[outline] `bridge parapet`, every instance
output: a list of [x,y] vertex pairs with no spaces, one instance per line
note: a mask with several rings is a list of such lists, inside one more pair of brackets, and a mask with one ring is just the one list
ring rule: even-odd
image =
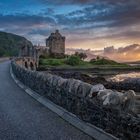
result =
[[27,69],[23,66],[21,62],[25,62],[20,60],[12,61],[12,68],[13,72],[15,75],[21,82],[35,91],[39,94],[46,97],[52,101],[53,102],[61,106],[76,115],[81,119],[98,127],[111,134],[112,134],[117,137],[123,139],[140,139],[140,127],[139,122],[140,124],[140,118],[131,114],[127,111],[124,111],[123,104],[118,108],[118,106],[103,106],[102,102],[98,98],[96,93],[100,90],[104,90],[104,86],[102,85],[94,86],[75,79],[65,79],[61,77],[55,75],[49,74],[45,74],[34,71]]
[[36,60],[34,58],[30,57],[18,57],[20,58],[16,58],[14,61],[19,65],[24,68],[31,70],[36,70],[37,66]]

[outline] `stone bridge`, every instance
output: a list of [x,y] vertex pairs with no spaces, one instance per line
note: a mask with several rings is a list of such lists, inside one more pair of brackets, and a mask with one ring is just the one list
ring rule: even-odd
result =
[[[10,72],[9,74],[10,64],[11,66],[10,61],[6,61],[2,60],[0,62],[0,140],[92,140],[92,138],[85,134],[68,123],[62,119],[56,114],[46,108],[38,102],[28,95],[22,89],[18,87],[11,77]],[[20,63],[24,61],[22,61],[17,61],[17,63]]]
[[[33,72],[24,68],[17,63],[17,61],[13,61],[12,64],[12,68],[14,73],[19,80],[24,84],[31,88],[31,89],[35,91],[40,95],[49,99],[56,104],[62,107],[71,112],[80,118],[80,119],[92,124],[113,135],[119,138],[127,139],[128,136],[132,138],[132,139],[135,137],[140,138],[139,132],[140,128],[139,126],[140,118],[135,117],[131,112],[133,109],[133,97],[134,99],[133,93],[126,93],[119,99],[117,96],[121,92],[115,92],[118,94],[114,95],[113,95],[111,90],[107,90],[111,95],[112,93],[112,98],[108,97],[103,101],[101,100],[105,93],[101,93],[101,98],[99,99],[97,95],[97,93],[101,90],[105,91],[106,90],[103,85],[99,85],[95,86],[88,84],[78,80],[72,79],[64,79],[61,77],[54,75],[48,74],[44,74],[37,72]],[[110,103],[111,103],[110,106],[108,100],[113,99]],[[122,99],[124,98],[125,99],[121,101],[120,99]],[[119,119],[119,124],[118,122]],[[116,130],[117,127],[117,132]]]
[[[130,110],[124,110],[124,104],[117,109],[118,105],[110,108],[109,106],[103,106],[101,101],[97,97],[97,92],[105,87],[99,85],[99,89],[95,86],[88,84],[78,80],[70,79],[64,79],[58,76],[49,74],[43,74],[35,71],[36,61],[29,57],[26,58],[18,58],[11,63],[12,70],[17,79],[19,79],[22,83],[36,92],[41,96],[46,98],[69,111],[88,124],[93,125],[101,129],[100,132],[109,136],[113,135],[112,140],[117,138],[124,139],[136,140],[140,139],[140,124],[140,118],[136,114],[134,115],[128,112]],[[0,63],[0,113],[0,125],[4,127],[0,127],[0,139],[5,140],[17,139],[42,140],[60,140],[89,140],[94,139],[89,136],[83,133],[66,122],[26,94],[25,91],[18,87],[13,81],[10,76],[9,70],[11,62],[8,61]],[[100,135],[95,134],[97,139],[102,140]],[[103,137],[107,140],[110,139]],[[77,125],[81,125],[78,122]]]
[[17,64],[27,69],[32,70],[36,70],[36,69],[38,65],[37,63],[39,62],[35,61],[37,60],[32,57],[19,57],[21,58],[17,58],[16,61]]

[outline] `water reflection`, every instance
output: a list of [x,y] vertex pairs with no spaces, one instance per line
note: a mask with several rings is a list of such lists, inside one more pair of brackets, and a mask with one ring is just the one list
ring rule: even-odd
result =
[[133,79],[140,78],[140,72],[130,72],[132,73],[123,74],[119,74],[112,77],[108,78],[109,81],[118,82],[119,82],[129,79]]

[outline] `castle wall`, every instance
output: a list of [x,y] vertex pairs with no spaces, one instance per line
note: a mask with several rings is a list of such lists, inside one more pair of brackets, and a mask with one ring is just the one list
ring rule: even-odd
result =
[[64,54],[65,52],[65,48],[64,50],[65,46],[65,43],[63,38],[58,38],[60,39],[53,39],[50,46],[50,53],[53,54]]
[[21,47],[20,46],[19,57],[33,57],[34,50],[33,46],[27,45],[26,44],[24,45]]

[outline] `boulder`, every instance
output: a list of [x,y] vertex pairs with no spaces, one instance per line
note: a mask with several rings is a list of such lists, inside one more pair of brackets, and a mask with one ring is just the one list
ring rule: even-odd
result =
[[90,91],[88,97],[92,98],[94,95],[95,94],[102,90],[106,90],[105,89],[104,85],[100,84],[96,84],[98,85],[94,85],[92,86]]
[[74,85],[76,84],[78,80],[72,79],[68,79],[67,81],[66,88],[69,93],[72,93]]
[[93,86],[89,84],[84,82],[81,82],[80,86],[79,84],[79,87],[77,91],[77,95],[80,97],[86,97],[89,93],[92,87]]
[[97,98],[101,101],[104,106],[107,106],[111,108],[116,108],[120,110],[127,111],[133,111],[134,107],[134,103],[135,93],[134,91],[130,90],[124,93],[116,91],[110,90],[111,89],[106,89],[104,90],[100,90],[97,95]]
[[136,95],[134,91],[132,90],[128,90],[128,91],[124,93],[123,98],[123,103],[124,101],[123,107],[125,111],[130,111],[135,112],[134,108],[135,110],[135,97]]
[[59,77],[57,82],[57,86],[60,87],[64,84],[63,83],[67,81],[67,79],[66,79]]
[[73,86],[72,91],[73,94],[77,95],[78,93],[79,86],[80,86],[82,82],[80,80],[76,80]]

